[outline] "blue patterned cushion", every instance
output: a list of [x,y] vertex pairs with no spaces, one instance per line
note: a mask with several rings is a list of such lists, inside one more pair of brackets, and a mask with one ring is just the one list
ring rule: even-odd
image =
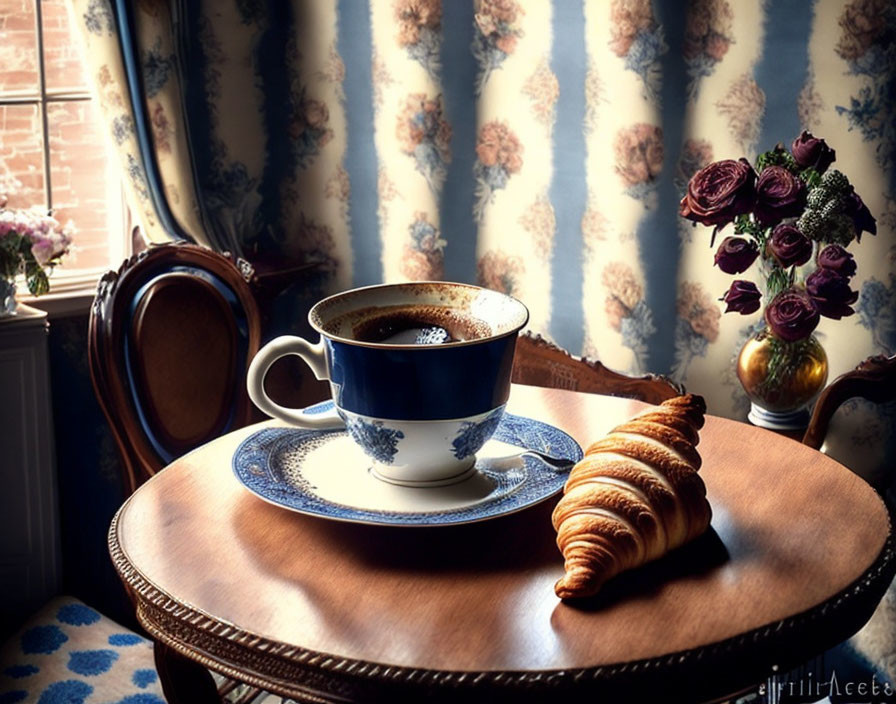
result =
[[896,580],[894,580],[868,622],[849,640],[849,646],[858,654],[872,665],[896,687]]
[[72,598],[60,597],[49,603],[0,648],[0,704],[161,704],[165,702],[154,665],[152,643],[103,616],[93,609]]

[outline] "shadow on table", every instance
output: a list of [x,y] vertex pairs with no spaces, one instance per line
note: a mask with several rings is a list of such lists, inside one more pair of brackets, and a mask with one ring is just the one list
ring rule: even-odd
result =
[[586,611],[595,611],[609,608],[622,601],[631,599],[648,598],[666,583],[674,580],[701,575],[730,561],[730,554],[719,536],[711,526],[702,536],[654,561],[618,575],[605,584],[596,596],[590,598],[566,602],[569,606]]
[[[293,543],[281,532],[271,535],[265,525],[277,524],[283,528],[285,521],[291,534],[297,537],[296,545],[311,545],[325,554],[338,555],[341,562],[358,564],[368,568],[431,574],[458,573],[476,573],[483,574],[525,570],[556,570],[557,579],[563,574],[563,558],[555,542],[556,534],[551,523],[551,514],[557,499],[546,501],[516,513],[482,522],[450,526],[426,527],[398,527],[348,523],[289,513],[247,495],[237,513],[241,526],[240,534],[253,554],[269,568],[286,571],[282,576],[289,579],[289,568],[276,557],[283,554],[284,543]],[[617,576],[605,585],[597,597],[570,603],[581,609],[606,609],[622,599],[648,595],[670,580],[701,574],[728,561],[729,553],[718,534],[711,528],[703,536],[657,560]]]
[[[541,567],[555,563],[562,568],[562,558],[555,544],[555,535],[551,522],[551,513],[556,501],[550,500],[509,515],[482,522],[449,526],[417,527],[400,527],[349,523],[290,513],[247,495],[237,510],[237,519],[241,524],[240,534],[256,555],[280,551],[276,543],[282,536],[274,537],[265,530],[266,523],[282,525],[286,520],[302,543],[312,544],[341,555],[346,559],[369,567],[402,570],[409,569],[433,573],[470,570],[495,571]],[[270,514],[272,521],[264,520]]]

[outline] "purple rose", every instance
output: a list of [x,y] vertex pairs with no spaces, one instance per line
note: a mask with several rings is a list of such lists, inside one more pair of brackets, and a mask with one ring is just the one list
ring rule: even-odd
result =
[[835,151],[827,145],[823,139],[817,138],[805,130],[792,142],[791,151],[795,161],[802,168],[814,167],[819,173],[823,173],[835,160]]
[[847,278],[851,277],[856,273],[857,267],[853,255],[841,246],[836,244],[832,244],[827,246],[819,252],[816,262],[819,268],[827,269]]
[[806,263],[810,259],[813,248],[812,241],[793,225],[780,224],[775,227],[767,244],[767,251],[785,268],[795,265],[799,266]]
[[846,214],[852,218],[856,231],[856,239],[860,242],[862,232],[868,232],[873,235],[876,235],[876,220],[859,195],[854,191],[847,197],[846,208]]
[[688,185],[688,190],[680,204],[680,212],[681,216],[704,225],[715,225],[720,227],[734,220],[737,215],[747,213],[752,209],[755,199],[756,173],[746,159],[742,158],[738,160],[724,160],[711,163],[694,174]]
[[733,312],[737,312],[743,315],[747,315],[753,313],[760,308],[760,304],[761,294],[753,282],[741,280],[734,280],[722,300],[728,304],[724,313]]
[[849,279],[832,270],[821,267],[806,278],[806,289],[822,316],[837,320],[841,318],[853,315],[855,311],[851,307],[857,300],[859,293],[851,289]]
[[806,202],[807,190],[804,182],[784,167],[774,165],[765,167],[758,178],[756,188],[756,200],[754,212],[759,223],[764,226],[770,226],[778,223],[785,218],[798,216],[802,211]]
[[759,253],[757,244],[753,241],[738,237],[725,237],[719,246],[715,254],[714,260],[721,270],[728,274],[737,274],[746,271],[756,259]]
[[789,342],[794,342],[808,337],[818,325],[820,318],[819,311],[813,301],[805,292],[795,289],[788,289],[778,294],[766,308],[765,313],[765,320],[774,335],[780,339]]

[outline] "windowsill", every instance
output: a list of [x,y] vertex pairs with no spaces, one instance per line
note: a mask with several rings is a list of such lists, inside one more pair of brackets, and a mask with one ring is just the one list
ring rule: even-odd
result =
[[98,282],[105,270],[85,271],[76,275],[69,275],[65,277],[50,277],[51,288],[49,293],[38,297],[28,294],[23,281],[19,290],[26,292],[17,297],[20,303],[42,310],[47,312],[50,319],[57,317],[64,317],[87,314],[95,296]]
[[86,315],[89,311],[95,295],[95,288],[83,291],[67,293],[49,294],[37,298],[30,296],[25,297],[19,301],[31,307],[47,312],[50,319],[80,315]]

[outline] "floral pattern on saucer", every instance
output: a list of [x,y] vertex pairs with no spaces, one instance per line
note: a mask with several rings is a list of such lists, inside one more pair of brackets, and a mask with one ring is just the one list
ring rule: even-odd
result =
[[[342,521],[399,526],[451,525],[481,521],[522,510],[561,491],[571,465],[582,457],[582,450],[573,438],[557,428],[540,421],[504,413],[492,438],[477,457],[477,471],[469,481],[447,487],[422,489],[398,487],[373,478],[369,471],[369,462],[344,431],[320,431],[278,427],[259,430],[242,442],[234,454],[233,470],[239,482],[250,491],[268,502],[301,513]],[[513,457],[512,466],[500,468],[490,462],[490,457],[512,454],[513,448],[533,450],[569,460],[569,466],[561,471],[532,455]],[[374,491],[381,491],[393,508],[374,508],[364,503]],[[326,411],[332,402],[326,402],[308,411]],[[343,463],[332,463],[335,455],[351,460]],[[416,504],[426,498],[426,506]],[[439,508],[443,498],[445,507]]]

